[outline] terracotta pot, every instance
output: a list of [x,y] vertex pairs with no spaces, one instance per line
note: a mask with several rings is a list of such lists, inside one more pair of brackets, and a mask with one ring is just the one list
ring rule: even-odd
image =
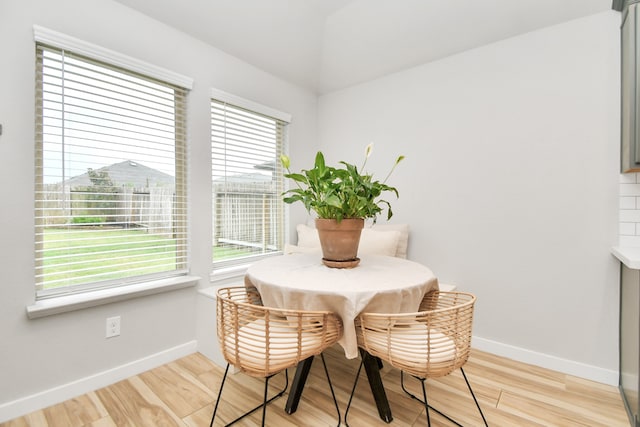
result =
[[360,218],[354,218],[344,219],[338,223],[335,219],[319,219],[315,220],[323,253],[323,263],[329,267],[340,268],[351,268],[356,266],[360,261],[357,255],[361,232],[364,226],[364,219]]

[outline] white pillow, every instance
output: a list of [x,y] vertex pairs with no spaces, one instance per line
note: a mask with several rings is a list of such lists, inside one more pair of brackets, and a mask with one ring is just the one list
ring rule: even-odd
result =
[[[406,258],[406,237],[404,240],[401,231],[388,229],[389,230],[379,231],[375,228],[365,227],[362,231],[358,253],[364,255],[376,255],[399,256],[399,254]],[[298,235],[298,248],[319,248],[321,247],[318,235],[317,229],[304,224],[298,224],[296,228]],[[405,246],[401,248],[403,241]],[[407,231],[409,226],[406,226]]]
[[395,255],[397,257],[406,259],[407,257],[408,242],[409,236],[409,224],[383,224],[377,223],[374,225],[365,225],[365,230],[368,229],[380,232],[398,231],[401,235],[399,237]]
[[297,227],[298,240],[297,244],[299,247],[314,248],[321,248],[317,229],[308,226],[304,224],[298,224]]
[[382,231],[384,232],[375,231],[369,228],[366,228],[362,230],[358,251],[359,255],[377,255],[396,256],[397,247],[400,236],[399,231]]

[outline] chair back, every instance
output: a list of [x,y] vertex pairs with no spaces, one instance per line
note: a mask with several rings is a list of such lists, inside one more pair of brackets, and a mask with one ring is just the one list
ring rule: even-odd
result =
[[365,349],[369,354],[379,357],[399,369],[420,378],[445,376],[463,365],[468,359],[470,351],[474,306],[476,297],[470,293],[433,291],[427,294],[421,303],[419,312],[387,314],[373,313],[363,313],[356,320],[356,327],[359,346]]
[[226,361],[249,375],[257,377],[267,377],[297,364],[308,357],[322,353],[325,349],[338,341],[342,334],[342,323],[338,316],[328,311],[312,311],[279,309],[262,306],[258,291],[254,288],[239,286],[219,289],[217,293],[217,333],[222,353]]

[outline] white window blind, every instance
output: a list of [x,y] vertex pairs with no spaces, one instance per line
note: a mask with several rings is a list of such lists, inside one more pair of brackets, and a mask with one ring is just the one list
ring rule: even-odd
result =
[[213,263],[222,266],[244,263],[255,258],[280,253],[283,247],[284,211],[281,193],[284,187],[283,169],[279,160],[283,149],[288,122],[217,99],[211,99],[211,133],[213,205]]
[[188,273],[186,157],[186,89],[61,49],[37,43],[36,104],[36,157],[35,226],[36,294],[39,298],[129,284]]

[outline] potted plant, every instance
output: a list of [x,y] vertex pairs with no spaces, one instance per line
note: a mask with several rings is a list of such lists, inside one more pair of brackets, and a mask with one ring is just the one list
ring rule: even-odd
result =
[[323,263],[328,266],[342,268],[355,267],[358,263],[357,252],[361,231],[364,226],[364,219],[371,218],[375,222],[385,206],[387,209],[387,221],[393,214],[390,202],[381,198],[383,193],[390,192],[399,197],[397,189],[386,184],[387,179],[404,156],[399,156],[384,181],[374,180],[373,175],[365,172],[365,167],[372,150],[372,143],[365,149],[365,159],[359,170],[355,165],[342,161],[338,162],[343,166],[335,167],[326,165],[323,153],[319,151],[316,155],[313,168],[296,173],[290,171],[290,160],[286,155],[281,155],[281,162],[288,173],[283,176],[291,179],[296,183],[296,187],[285,191],[283,201],[287,203],[302,202],[309,213],[313,211],[317,214],[316,223],[323,253]]

